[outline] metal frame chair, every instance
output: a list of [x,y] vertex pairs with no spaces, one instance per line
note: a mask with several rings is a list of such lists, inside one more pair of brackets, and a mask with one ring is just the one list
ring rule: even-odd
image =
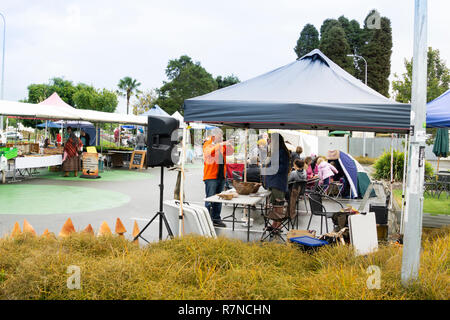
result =
[[449,196],[450,186],[450,176],[444,175],[438,175],[437,184],[437,188],[436,193],[438,197],[439,200],[441,193],[445,191],[447,195],[447,200]]
[[435,194],[437,194],[439,187],[438,189],[438,184],[435,177],[429,176],[425,176],[424,179],[424,194],[428,194],[432,197],[434,197]]
[[314,216],[321,216],[321,223],[320,234],[323,234],[323,219],[325,216],[325,221],[326,231],[328,234],[328,220],[326,219],[331,219],[335,211],[331,212],[328,212],[322,203],[322,198],[326,198],[334,202],[339,204],[342,209],[344,209],[344,207],[341,203],[330,197],[326,195],[318,193],[309,193],[308,197],[310,205],[311,215],[307,228],[309,230],[313,215]]

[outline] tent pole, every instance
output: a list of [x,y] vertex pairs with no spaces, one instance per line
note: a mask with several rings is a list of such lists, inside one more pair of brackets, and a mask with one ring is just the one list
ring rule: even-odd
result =
[[183,127],[182,149],[181,156],[181,173],[180,190],[179,199],[180,199],[179,220],[179,237],[183,236],[184,232],[184,214],[183,210],[184,194],[184,176],[185,178],[184,172],[185,160],[186,138],[186,123]]
[[393,172],[393,166],[394,156],[393,139],[394,135],[395,134],[391,133],[391,152],[390,171],[390,195],[391,193],[389,204],[389,209],[392,210],[393,198],[393,193],[392,195],[393,189],[393,179],[394,181]]
[[245,132],[244,151],[244,182],[247,182],[247,163],[248,153],[247,148],[248,132],[248,128],[245,128]]
[[97,147],[98,143],[98,123],[95,123],[95,144]]
[[404,219],[405,203],[405,199],[406,193],[405,195],[406,187],[406,174],[407,160],[408,140],[408,134],[405,134],[404,156],[403,172],[402,195],[401,219],[400,228],[400,234],[403,234],[404,230]]

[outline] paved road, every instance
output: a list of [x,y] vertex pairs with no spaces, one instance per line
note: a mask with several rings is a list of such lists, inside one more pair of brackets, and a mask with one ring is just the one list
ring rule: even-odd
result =
[[[128,169],[122,169],[118,175],[104,174],[104,179],[90,180],[75,178],[64,179],[60,178],[36,178],[17,183],[13,185],[0,185],[0,201],[2,196],[10,199],[20,199],[20,204],[16,204],[16,208],[0,209],[0,237],[11,231],[16,220],[21,226],[25,217],[40,235],[46,229],[57,234],[66,220],[70,217],[77,230],[82,230],[90,223],[96,231],[105,220],[113,231],[115,224],[116,218],[120,218],[128,231],[127,235],[130,237],[134,221],[137,221],[141,229],[155,214],[159,207],[159,192],[160,168],[151,168],[142,172],[138,179],[129,174]],[[188,201],[202,204],[205,196],[204,191],[204,184],[202,180],[203,169],[201,164],[189,165],[186,174],[186,189],[185,194]],[[165,170],[164,199],[172,199],[177,176],[177,172]],[[251,216],[255,219],[251,240],[259,239],[264,224],[260,212],[252,212]],[[156,221],[145,231],[145,237],[150,241],[158,239],[158,221]],[[221,229],[217,228],[217,233],[246,240],[246,235],[244,231],[231,232],[230,228]],[[304,213],[300,217],[299,229],[305,229],[311,215]],[[320,231],[320,217],[313,217],[310,229]],[[19,194],[22,187],[31,190],[28,195]],[[222,217],[232,212],[230,207],[224,207]],[[239,220],[242,216],[242,210],[238,210],[237,215]],[[339,209],[330,204],[329,210]],[[351,202],[353,206],[358,207],[358,202]],[[329,225],[330,231],[332,226],[330,221]],[[123,173],[124,177],[119,176]]]

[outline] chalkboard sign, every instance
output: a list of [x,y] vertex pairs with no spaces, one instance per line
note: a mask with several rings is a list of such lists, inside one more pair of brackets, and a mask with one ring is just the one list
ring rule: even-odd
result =
[[129,169],[135,168],[142,169],[145,163],[144,160],[145,162],[146,151],[140,150],[135,150],[137,151],[133,151],[130,162]]

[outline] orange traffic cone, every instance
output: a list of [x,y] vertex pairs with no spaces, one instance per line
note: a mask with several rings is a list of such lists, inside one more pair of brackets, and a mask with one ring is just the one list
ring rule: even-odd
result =
[[46,228],[45,230],[41,236],[42,237],[48,238],[52,237],[56,238],[54,234],[54,233],[49,232],[48,228],[47,230]]
[[85,233],[93,235],[95,235],[94,232],[93,228],[92,227],[90,223],[82,232]]
[[[136,221],[134,221],[133,232],[133,238],[134,238],[138,235],[140,231],[138,225]],[[138,244],[139,242],[139,240],[137,239],[132,242]]]
[[22,232],[20,226],[18,222],[15,222],[13,229],[11,233],[11,237],[15,237],[21,234]]
[[23,233],[26,233],[31,235],[36,236],[36,233],[33,227],[28,222],[25,218],[24,220],[23,225]]
[[124,226],[120,219],[121,218],[117,218],[116,223],[115,231],[118,235],[123,237],[123,234],[127,231]]
[[112,233],[107,223],[105,221],[101,224],[98,234],[98,236],[111,235]]
[[75,229],[73,224],[71,218],[68,218],[64,225],[63,226],[59,234],[59,237],[66,237],[70,235],[70,234],[75,232]]

